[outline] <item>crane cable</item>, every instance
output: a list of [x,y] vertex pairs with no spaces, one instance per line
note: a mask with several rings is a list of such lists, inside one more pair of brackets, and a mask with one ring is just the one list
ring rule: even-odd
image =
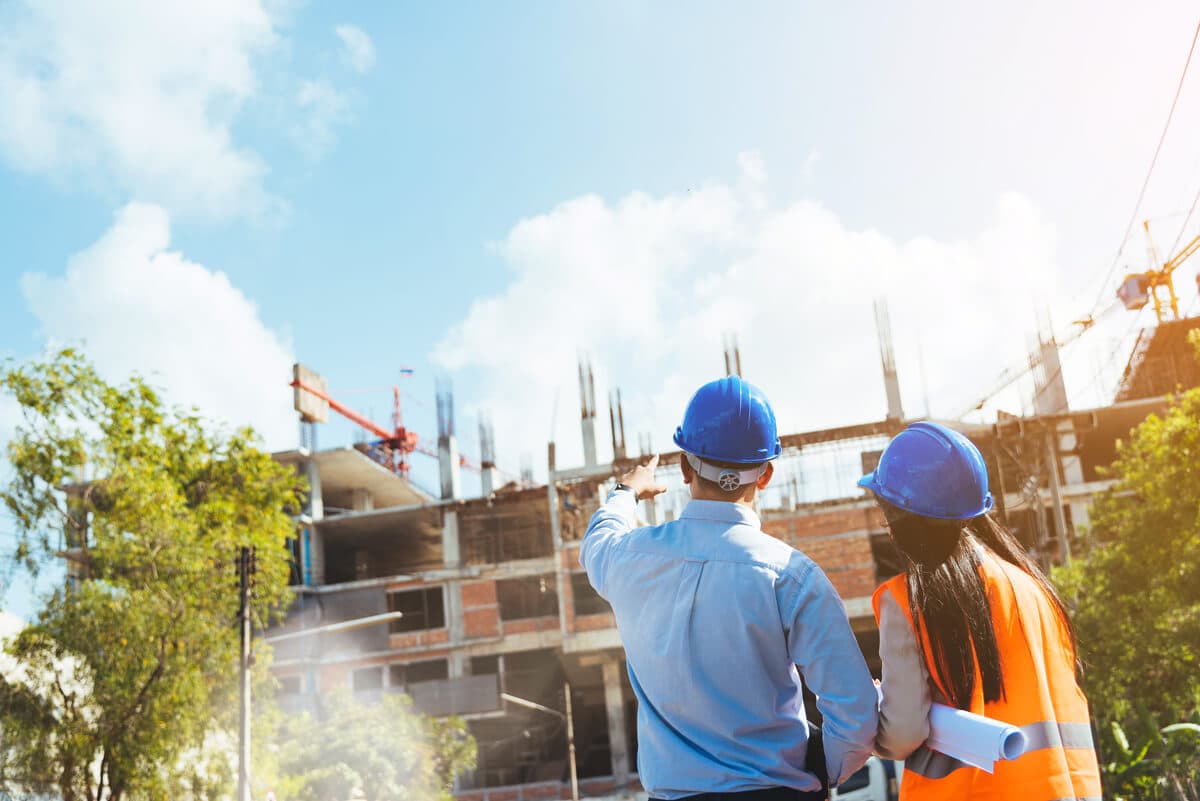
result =
[[1133,210],[1119,246],[1104,280],[1100,286],[1100,291],[1092,308],[1092,314],[1099,308],[1106,290],[1119,262],[1121,254],[1132,232],[1143,200],[1175,112],[1192,58],[1196,48],[1197,41],[1200,37],[1200,21],[1198,21],[1184,66],[1178,82],[1170,108],[1151,161],[1140,190]]

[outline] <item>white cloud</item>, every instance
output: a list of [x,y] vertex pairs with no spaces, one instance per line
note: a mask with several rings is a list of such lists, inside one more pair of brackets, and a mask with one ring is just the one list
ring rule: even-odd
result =
[[305,153],[312,158],[318,158],[333,145],[336,137],[334,131],[335,126],[349,119],[349,103],[346,97],[337,91],[327,80],[303,81],[296,95],[296,102],[302,116],[302,122],[293,128],[293,137]]
[[275,211],[280,203],[262,188],[266,166],[256,154],[235,145],[231,127],[238,111],[259,89],[253,62],[277,43],[275,24],[260,0],[164,0],[148,3],[126,0],[80,3],[65,0],[25,1],[0,12],[0,95],[5,101],[0,123],[0,154],[18,169],[63,180],[92,182],[184,211],[217,217]]
[[760,192],[768,177],[762,158],[750,153],[739,158],[743,176],[734,184],[711,183],[695,191],[654,197],[635,192],[613,204],[586,195],[518,223],[498,247],[513,276],[503,292],[477,300],[435,348],[433,358],[447,369],[470,371],[481,406],[490,409],[506,442],[544,443],[555,410],[560,465],[581,462],[577,418],[576,349],[589,349],[598,369],[601,417],[605,417],[604,388],[620,384],[624,395],[628,441],[634,445],[637,431],[652,431],[654,447],[664,449],[692,390],[723,372],[722,335],[733,330],[739,337],[745,376],[763,386],[776,404],[783,430],[798,431],[883,418],[886,409],[872,310],[874,297],[888,296],[907,412],[923,412],[916,342],[920,335],[934,415],[955,412],[1006,367],[1022,360],[1036,295],[1059,298],[1054,230],[1023,195],[1003,194],[976,236],[958,242],[919,238],[900,243],[875,230],[849,230],[833,212],[810,200],[772,206]]
[[344,45],[342,54],[347,63],[356,71],[360,73],[365,73],[371,70],[375,63],[376,56],[374,46],[368,34],[356,26],[348,24],[342,24],[335,27],[335,33]]
[[291,344],[263,324],[253,303],[223,275],[170,250],[169,216],[165,210],[154,205],[131,204],[118,211],[114,224],[97,242],[71,258],[63,275],[25,274],[21,282],[27,305],[39,321],[41,333],[53,343],[83,344],[86,353],[109,380],[122,380],[135,371],[164,389],[171,404],[199,408],[204,415],[235,425],[252,424],[271,448],[291,447],[296,437],[286,382],[290,379]]

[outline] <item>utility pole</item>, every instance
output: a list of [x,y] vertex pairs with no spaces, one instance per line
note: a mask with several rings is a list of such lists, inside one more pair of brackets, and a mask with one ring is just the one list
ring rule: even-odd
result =
[[244,546],[240,549],[238,566],[240,586],[239,611],[240,649],[239,668],[240,704],[238,801],[251,801],[250,777],[251,709],[250,676],[251,634],[250,591],[254,556],[252,548]]
[[564,682],[565,713],[532,701],[504,692],[500,693],[500,699],[528,708],[551,714],[565,721],[567,730],[568,748],[572,801],[579,801],[575,743],[574,738],[574,728],[571,691],[569,682]]
[[571,786],[571,795],[572,801],[578,801],[579,797],[573,717],[571,686],[567,681],[564,685],[566,721],[568,740],[570,774]]

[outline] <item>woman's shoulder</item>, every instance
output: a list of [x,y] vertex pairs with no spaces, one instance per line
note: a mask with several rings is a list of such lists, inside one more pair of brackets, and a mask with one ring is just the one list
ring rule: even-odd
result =
[[903,610],[908,608],[908,598],[906,578],[906,574],[902,572],[894,576],[877,587],[872,596],[872,603],[877,622],[879,620],[880,610],[883,597],[890,593]]

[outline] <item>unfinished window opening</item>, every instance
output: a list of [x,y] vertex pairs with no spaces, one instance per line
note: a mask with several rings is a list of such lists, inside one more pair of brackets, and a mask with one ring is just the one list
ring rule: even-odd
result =
[[558,654],[552,649],[538,649],[504,654],[501,684],[504,692],[560,710],[564,708],[563,692],[565,677]]
[[428,588],[404,591],[388,592],[388,611],[402,613],[401,619],[390,621],[389,630],[393,633],[398,633],[445,628],[444,596],[441,586]]
[[499,655],[489,655],[472,657],[469,662],[469,667],[471,675],[496,675],[500,673],[499,659]]
[[600,614],[611,612],[611,607],[593,588],[585,572],[571,573],[570,577],[576,617],[581,616]]
[[464,517],[461,522],[461,535],[460,540],[464,559],[467,564],[498,564],[502,562],[550,556],[554,552],[547,510],[543,502],[535,506],[516,507],[504,510],[492,509],[487,516]]
[[421,683],[448,679],[448,661],[443,659],[389,665],[389,678],[390,686],[394,688],[402,688]]
[[558,601],[552,574],[538,575],[498,581],[496,585],[500,620],[514,620],[558,615]]
[[382,688],[383,684],[383,673],[381,667],[375,666],[355,670],[352,675],[352,684],[353,690],[357,692],[361,691],[378,690]]

